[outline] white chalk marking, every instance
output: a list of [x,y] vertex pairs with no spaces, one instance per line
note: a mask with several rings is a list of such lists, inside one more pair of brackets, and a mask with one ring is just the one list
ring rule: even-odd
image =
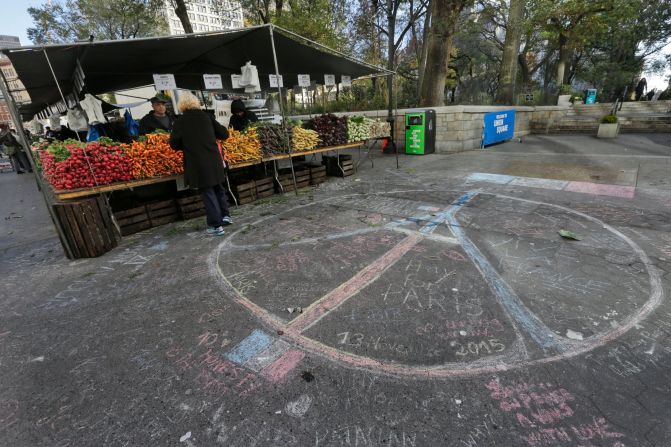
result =
[[583,335],[581,332],[570,330],[572,329],[567,329],[566,336],[567,338],[575,340],[579,340],[582,341],[583,339]]
[[186,434],[181,437],[180,438],[180,442],[184,442],[189,439],[190,439],[192,434],[191,431],[188,431]]

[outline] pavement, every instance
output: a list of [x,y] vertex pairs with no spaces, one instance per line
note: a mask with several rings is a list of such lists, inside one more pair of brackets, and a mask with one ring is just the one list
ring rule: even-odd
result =
[[[98,259],[66,260],[31,175],[0,174],[0,246],[4,289],[0,295],[0,446],[563,446],[671,446],[671,307],[669,300],[671,277],[671,139],[670,135],[623,135],[609,142],[586,136],[533,136],[481,150],[451,155],[401,156],[398,170],[393,156],[374,155],[374,168],[365,157],[354,176],[233,209],[235,222],[223,238],[205,237],[202,219],[170,224],[125,238],[119,247]],[[559,230],[569,230],[577,239],[560,237]]]

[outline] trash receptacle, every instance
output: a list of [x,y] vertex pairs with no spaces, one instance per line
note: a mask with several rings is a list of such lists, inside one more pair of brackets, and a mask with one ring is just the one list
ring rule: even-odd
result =
[[585,91],[585,98],[584,103],[587,104],[595,104],[597,96],[597,90],[595,89],[588,89],[586,90]]
[[406,139],[406,154],[416,154],[421,155],[435,153],[436,119],[436,114],[434,110],[428,110],[420,112],[405,113]]

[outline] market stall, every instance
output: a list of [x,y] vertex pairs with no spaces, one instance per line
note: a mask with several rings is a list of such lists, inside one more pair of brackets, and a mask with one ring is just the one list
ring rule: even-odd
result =
[[[312,81],[348,85],[352,78],[392,74],[383,69],[361,62],[272,25],[243,29],[181,36],[32,47],[1,50],[10,58],[21,81],[20,86],[31,97],[31,102],[22,104],[18,108],[23,120],[29,120],[38,114],[45,116],[85,108],[84,101],[96,101],[95,95],[155,83],[157,90],[186,89],[198,91],[209,90],[236,92],[241,72],[253,62],[257,77],[254,92],[276,89],[282,94],[283,85],[310,85]],[[95,205],[105,208],[100,212],[112,218],[94,220],[99,224],[110,223],[123,233],[122,217],[127,210],[116,213],[109,204],[112,193],[171,182],[180,183],[181,154],[169,148],[167,135],[150,135],[145,138],[124,144],[105,139],[90,143],[70,141],[66,144],[34,147],[33,158],[53,192],[47,197],[52,209],[57,203],[95,198]],[[340,154],[341,150],[360,147],[376,128],[388,133],[388,123],[374,122],[365,118],[349,119],[325,115],[303,123],[264,124],[242,133],[231,132],[231,138],[221,144],[231,174],[259,165],[272,165],[272,177],[280,193],[290,185],[277,163],[285,159],[290,164],[292,190],[303,184],[304,177],[297,178],[294,162],[297,157],[333,152],[335,164],[343,176],[351,172],[352,163]],[[68,257],[78,257],[69,245],[78,244],[60,228],[59,232]],[[51,210],[57,227],[72,224]],[[241,195],[234,192],[229,180],[229,191],[237,203]],[[193,216],[193,210],[181,216]],[[109,243],[100,245],[109,250]]]

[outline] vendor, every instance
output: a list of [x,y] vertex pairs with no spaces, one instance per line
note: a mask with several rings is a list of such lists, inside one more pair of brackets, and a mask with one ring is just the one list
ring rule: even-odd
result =
[[172,116],[167,113],[167,100],[159,96],[155,96],[150,99],[153,110],[146,115],[140,120],[139,129],[139,134],[143,135],[160,130],[171,132],[173,127],[174,119]]
[[229,127],[231,127],[237,131],[244,131],[251,123],[259,121],[258,120],[257,116],[252,112],[246,109],[246,107],[243,101],[238,99],[239,100],[234,100],[231,104],[231,117],[229,123]]

